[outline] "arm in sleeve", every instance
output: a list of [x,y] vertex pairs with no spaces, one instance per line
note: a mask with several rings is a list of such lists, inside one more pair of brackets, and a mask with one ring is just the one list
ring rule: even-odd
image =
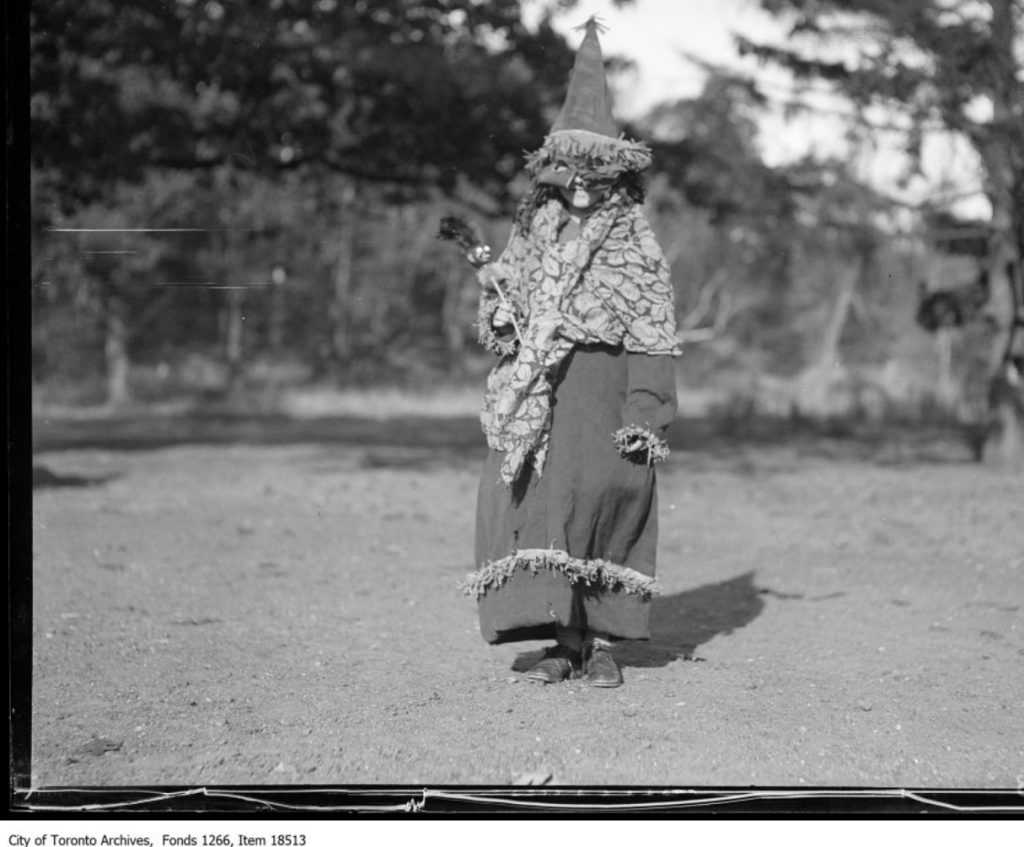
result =
[[[496,294],[487,297],[482,294],[476,324],[478,332],[478,341],[486,349],[500,356],[512,355],[517,352],[519,345],[512,326],[506,326],[499,328],[494,327],[492,322],[494,315],[501,303]],[[521,319],[521,313],[515,308],[517,322]]]
[[654,355],[629,351],[627,355],[627,394],[622,413],[623,427],[613,435],[619,453],[630,460],[649,465],[668,457],[668,448],[663,438],[676,413],[677,400],[674,357],[670,355]]
[[[479,343],[485,348],[501,356],[512,355],[517,351],[519,344],[511,326],[497,330],[492,323],[494,315],[502,301],[493,285],[481,280],[480,299],[476,323]],[[513,228],[508,244],[497,260],[488,268],[501,273],[503,290],[511,304],[517,321],[523,322],[524,310],[522,305],[520,275],[525,258],[526,244],[517,227]]]

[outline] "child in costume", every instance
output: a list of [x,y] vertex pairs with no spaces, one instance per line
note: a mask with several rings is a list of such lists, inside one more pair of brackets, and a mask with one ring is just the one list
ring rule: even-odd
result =
[[477,600],[482,636],[490,643],[554,638],[556,643],[527,674],[528,679],[551,684],[577,676],[600,688],[623,684],[610,647],[615,640],[649,638],[649,601],[654,592],[657,507],[654,463],[668,455],[663,436],[676,411],[673,357],[678,353],[672,288],[667,265],[641,209],[643,191],[640,174],[652,161],[646,146],[620,138],[611,115],[596,20],[589,20],[576,60],[565,104],[544,144],[526,163],[535,184],[520,205],[508,245],[496,262],[481,269],[480,341],[501,358],[489,376],[481,420],[490,448],[477,495],[476,570],[463,586]]

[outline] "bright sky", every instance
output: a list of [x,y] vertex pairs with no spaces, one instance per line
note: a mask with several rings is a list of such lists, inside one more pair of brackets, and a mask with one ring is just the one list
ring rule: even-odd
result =
[[[613,81],[618,117],[637,118],[659,102],[696,96],[704,85],[704,71],[686,55],[753,76],[764,83],[763,91],[779,103],[761,121],[759,141],[766,163],[781,164],[812,152],[849,158],[853,154],[842,136],[846,123],[838,113],[846,111],[842,103],[821,92],[811,102],[825,113],[786,118],[782,105],[792,87],[784,71],[762,66],[753,59],[740,57],[733,42],[734,32],[755,40],[784,41],[786,28],[780,20],[762,11],[757,0],[636,0],[624,9],[616,9],[610,0],[581,0],[577,9],[556,19],[555,26],[575,45],[583,34],[572,29],[596,14],[609,29],[600,36],[604,53],[632,59],[637,66],[636,72]],[[889,194],[914,201],[940,187],[944,194],[970,191],[980,183],[976,157],[966,145],[937,138],[930,140],[924,162],[925,175],[906,186],[897,185],[902,163],[892,135],[881,134],[872,150],[862,151],[856,161],[861,176]],[[975,197],[957,204],[957,212],[986,215],[987,203]],[[527,22],[537,19],[538,5],[527,1]]]
[[693,96],[699,93],[703,84],[703,73],[682,54],[691,53],[714,62],[739,67],[740,61],[731,38],[732,30],[751,36],[775,35],[783,30],[777,21],[760,11],[755,0],[636,0],[624,9],[616,9],[610,0],[582,0],[577,9],[558,18],[555,24],[571,41],[580,39],[582,34],[571,30],[596,14],[609,29],[600,36],[604,53],[621,55],[638,62],[638,72],[634,80],[617,90],[619,112],[624,117],[634,117],[661,101]]

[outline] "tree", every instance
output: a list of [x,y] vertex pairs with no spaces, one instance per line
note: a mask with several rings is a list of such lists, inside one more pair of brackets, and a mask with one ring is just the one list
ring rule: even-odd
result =
[[[110,398],[123,400],[127,392],[127,357],[153,335],[131,323],[167,293],[155,283],[174,263],[203,264],[203,274],[224,284],[221,327],[226,358],[237,366],[252,330],[241,322],[249,292],[229,285],[253,275],[267,242],[275,239],[274,206],[284,219],[302,192],[323,201],[284,222],[298,267],[288,285],[311,286],[313,317],[327,316],[327,356],[344,368],[357,353],[354,240],[363,195],[382,205],[458,192],[469,181],[502,204],[523,152],[544,136],[573,62],[573,51],[545,17],[534,31],[522,25],[520,0],[376,0],[372,2],[341,0],[153,0],[125,5],[108,0],[57,0],[31,5],[30,115],[34,237],[39,249],[56,249],[48,231],[56,227],[135,228],[176,226],[206,229],[212,236],[193,256],[154,261],[146,271],[132,266],[131,251],[106,251],[106,264],[61,260],[68,271],[76,262],[91,283],[106,354]],[[191,183],[174,194],[176,207],[168,211],[158,188],[177,175]],[[307,241],[315,230],[332,267],[317,270]],[[78,284],[72,272],[39,281],[44,287],[65,281],[71,295]],[[125,298],[150,298],[153,303],[133,303]],[[136,234],[134,248],[151,237]],[[268,278],[272,261],[258,273]]]
[[459,173],[498,192],[519,165],[520,154],[546,132],[545,108],[554,104],[572,61],[572,51],[545,19],[535,34],[521,23],[520,0],[379,0],[364,2],[281,0],[253,4],[242,0],[156,0],[126,5],[107,0],[56,0],[31,7],[32,164],[60,181],[65,205],[94,198],[114,182],[141,177],[147,169],[205,170],[228,162],[239,168],[267,172],[316,166],[368,180],[453,186]]
[[727,74],[712,73],[699,96],[658,105],[643,119],[642,133],[650,137],[655,161],[650,203],[655,225],[664,242],[666,255],[678,280],[678,298],[685,340],[720,336],[728,321],[732,337],[743,346],[751,345],[778,364],[792,346],[793,325],[785,309],[790,284],[792,247],[796,238],[795,195],[786,173],[766,167],[756,147],[757,113],[763,103],[747,83]]
[[[991,279],[1016,280],[1016,293],[1011,282],[992,286],[988,310],[994,330],[991,340],[990,373],[993,421],[1006,417],[1001,402],[1022,403],[1012,392],[997,391],[1020,352],[1010,355],[1014,334],[1022,297],[1019,272],[1007,275],[1006,267],[1020,269],[1024,255],[1024,7],[1012,0],[760,0],[766,10],[792,22],[788,47],[780,47],[739,39],[741,51],[784,66],[800,78],[826,79],[863,111],[875,104],[897,110],[909,120],[905,143],[912,159],[919,158],[928,127],[938,127],[966,138],[978,153],[985,177],[984,191],[992,208],[986,262]],[[993,424],[985,455],[1004,461],[1024,460],[1024,427]],[[829,56],[827,46],[842,43],[846,57]],[[1024,386],[1020,372],[1010,376]]]

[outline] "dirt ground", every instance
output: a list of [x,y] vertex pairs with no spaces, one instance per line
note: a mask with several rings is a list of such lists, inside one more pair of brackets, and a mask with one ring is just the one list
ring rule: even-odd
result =
[[546,687],[528,683],[519,671],[543,645],[535,642],[490,647],[478,635],[474,605],[456,586],[472,568],[472,531],[481,439],[474,421],[194,422],[155,420],[76,422],[41,420],[35,423],[32,775],[34,786],[293,784],[813,786],[1019,789],[1024,783],[1024,479],[974,464],[953,436],[725,438],[694,423],[676,421],[673,456],[660,470],[660,597],[652,602],[653,639],[617,647],[627,684],[599,691],[576,681]]

